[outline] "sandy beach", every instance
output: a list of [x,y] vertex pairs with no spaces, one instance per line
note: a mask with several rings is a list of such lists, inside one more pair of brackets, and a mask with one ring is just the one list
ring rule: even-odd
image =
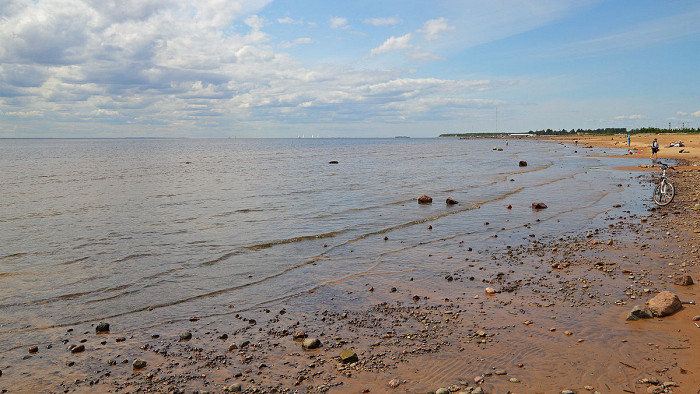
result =
[[[167,322],[136,332],[125,332],[116,327],[97,333],[97,323],[62,328],[62,334],[26,349],[13,349],[25,355],[21,366],[0,355],[0,391],[5,392],[241,392],[255,393],[292,392],[385,393],[389,392],[542,393],[663,393],[695,393],[700,391],[700,315],[698,286],[700,258],[700,194],[700,136],[659,135],[659,159],[683,159],[683,165],[669,175],[676,188],[676,199],[666,207],[651,208],[644,216],[633,214],[622,205],[611,206],[604,216],[607,224],[579,234],[562,234],[558,237],[540,237],[527,227],[520,230],[531,242],[487,251],[454,239],[445,239],[446,248],[424,247],[425,258],[434,261],[463,261],[462,268],[428,279],[415,280],[410,276],[365,275],[308,291],[283,308],[277,306],[221,315],[213,319],[194,316],[183,322]],[[625,319],[635,305],[643,305],[662,291],[673,291],[683,303],[681,310],[669,316],[629,321]],[[626,136],[578,136],[576,146],[626,147]],[[629,157],[649,157],[652,135],[633,135]],[[650,174],[659,167],[629,167],[640,172],[635,181],[647,185],[651,198]],[[61,373],[40,373],[45,364],[62,365]],[[480,292],[464,291],[464,282],[480,283]],[[686,148],[668,148],[669,142],[681,140]],[[553,143],[573,143],[574,139],[554,137]],[[22,372],[32,370],[32,380],[23,379]],[[689,275],[696,284],[680,285]],[[387,241],[378,235],[376,243]]]

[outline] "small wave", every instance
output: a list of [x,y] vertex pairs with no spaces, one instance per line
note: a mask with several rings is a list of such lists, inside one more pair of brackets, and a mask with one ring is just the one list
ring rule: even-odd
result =
[[350,230],[343,230],[321,234],[304,236],[297,237],[260,244],[247,246],[242,249],[246,250],[253,250],[266,249],[274,246],[293,243],[300,242],[317,239],[330,238],[344,233]]
[[23,257],[27,255],[27,253],[23,252],[20,252],[16,253],[3,256],[0,257],[0,260],[16,258]]
[[135,254],[129,255],[125,257],[118,259],[114,261],[115,263],[127,261],[127,260],[138,259],[140,258],[153,256],[152,254],[148,253],[145,253],[141,254]]

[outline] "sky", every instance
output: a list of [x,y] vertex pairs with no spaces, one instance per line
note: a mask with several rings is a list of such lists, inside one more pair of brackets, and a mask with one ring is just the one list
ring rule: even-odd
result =
[[0,0],[0,138],[68,137],[272,137],[434,137],[444,133],[493,132],[527,132],[531,130],[618,127],[700,127],[700,3],[696,0],[649,1],[645,0],[398,0]]

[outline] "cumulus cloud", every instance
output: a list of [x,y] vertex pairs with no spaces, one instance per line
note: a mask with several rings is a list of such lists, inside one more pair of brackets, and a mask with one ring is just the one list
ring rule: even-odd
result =
[[344,29],[349,27],[347,18],[337,17],[331,17],[329,20],[329,24],[332,28],[337,29]]
[[387,26],[396,25],[400,23],[400,19],[393,17],[390,17],[386,18],[369,18],[364,20],[364,23],[375,26]]
[[[22,119],[24,125],[31,119],[69,124],[150,125],[149,131],[160,128],[165,136],[173,130],[211,130],[216,127],[229,131],[232,125],[262,122],[315,122],[369,119],[399,119],[441,104],[473,106],[477,102],[463,97],[494,86],[493,82],[403,78],[399,71],[357,70],[350,67],[311,67],[301,64],[277,49],[313,43],[312,38],[304,37],[275,44],[265,30],[269,25],[257,12],[271,0],[203,0],[193,3],[171,0],[0,0],[0,112],[5,116],[0,121],[0,129],[11,130],[13,124],[1,123],[9,118]],[[417,58],[430,59],[433,55],[412,44],[413,34],[390,38],[371,52],[372,56],[395,51]],[[336,29],[349,26],[345,18],[334,18],[330,22]],[[279,23],[300,23],[288,18],[280,18]],[[389,18],[372,23],[395,23]]]
[[690,115],[693,117],[700,117],[700,111],[697,111],[693,113]]
[[443,18],[434,19],[426,21],[422,29],[418,30],[419,32],[424,33],[424,38],[427,40],[434,40],[440,38],[443,33],[456,30],[454,26],[450,26],[446,18],[442,17]]
[[393,36],[388,39],[378,47],[371,50],[370,53],[370,57],[394,51],[405,50],[413,48],[411,42],[413,34],[409,33],[400,37],[395,37]]

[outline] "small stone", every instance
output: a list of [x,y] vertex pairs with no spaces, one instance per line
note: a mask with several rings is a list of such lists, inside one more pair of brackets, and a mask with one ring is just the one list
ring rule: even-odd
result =
[[241,383],[234,383],[227,388],[226,391],[231,392],[238,392],[242,391],[242,387]]
[[345,349],[341,351],[340,355],[340,359],[341,363],[346,364],[350,363],[357,362],[359,361],[358,357],[356,353],[348,349]]
[[498,292],[494,289],[490,287],[486,287],[485,290],[486,294],[494,294]]
[[34,345],[34,346],[29,347],[28,351],[30,352],[28,353],[37,353],[38,351],[38,346]]
[[561,391],[561,394],[575,394],[575,391],[571,390],[565,390]]
[[104,322],[100,322],[96,327],[95,329],[96,333],[106,333],[110,331],[110,327],[108,323]]
[[479,376],[474,377],[473,381],[475,382],[473,383],[479,384],[484,381],[484,377],[479,375]]
[[693,317],[692,320],[695,321],[700,321],[700,315],[697,315]]
[[71,353],[79,353],[84,351],[85,350],[85,346],[83,344],[79,344],[71,349]]
[[501,375],[506,375],[507,373],[507,371],[503,370],[495,370],[494,373],[496,375],[503,376]]
[[446,204],[449,205],[455,205],[460,203],[449,196],[446,200]]
[[123,342],[127,339],[124,337],[119,337],[114,340],[117,342]]
[[321,346],[321,343],[319,339],[315,338],[308,338],[303,341],[302,346],[305,349],[315,349]]
[[572,332],[567,330],[567,331],[564,332],[564,334],[568,336],[573,335],[573,334]]
[[445,388],[438,388],[435,392],[435,394],[450,394],[450,393],[449,389]]
[[520,381],[519,379],[512,377],[514,378],[510,378],[509,381],[513,383],[519,383]]
[[585,385],[587,386],[584,386],[584,390],[585,389],[589,391],[595,390],[594,389],[594,387],[589,385]]
[[508,204],[506,208],[508,209],[512,209],[512,205],[510,204]]
[[478,387],[473,390],[472,390],[471,394],[485,394],[485,392],[483,388],[482,387]]
[[137,359],[135,360],[134,360],[132,365],[134,369],[141,369],[146,367],[147,366],[147,362],[145,360]]
[[635,321],[641,318],[647,319],[653,317],[652,311],[648,307],[641,305],[636,305],[633,309],[628,315],[626,320],[631,321]]
[[536,209],[537,210],[542,209],[546,209],[547,207],[548,206],[544,203],[540,202],[535,202],[537,203],[532,203],[532,209]]
[[519,162],[519,166],[521,167],[525,167],[529,164],[526,161],[522,160],[520,161]]
[[187,331],[180,333],[179,338],[181,339],[179,340],[185,341],[189,340],[193,337],[192,336],[191,332]]

